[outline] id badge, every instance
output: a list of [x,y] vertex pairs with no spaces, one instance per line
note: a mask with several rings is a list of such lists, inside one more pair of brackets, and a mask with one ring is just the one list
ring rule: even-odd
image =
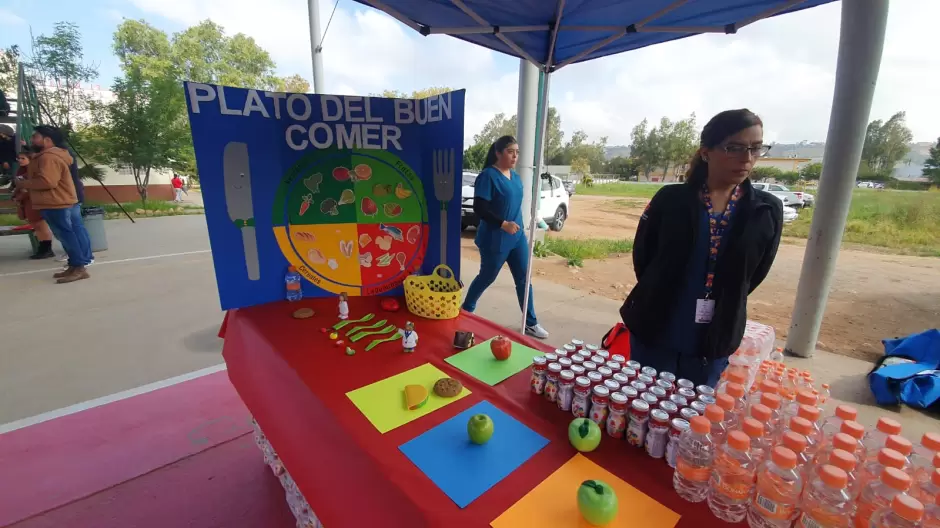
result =
[[695,322],[701,324],[710,323],[713,317],[715,306],[715,299],[697,299],[696,303]]

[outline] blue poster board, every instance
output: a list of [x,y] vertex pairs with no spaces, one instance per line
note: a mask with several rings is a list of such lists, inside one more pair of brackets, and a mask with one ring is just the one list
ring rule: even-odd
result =
[[285,274],[292,265],[303,278],[303,297],[333,296],[345,291],[348,295],[402,295],[402,281],[411,273],[428,274],[440,263],[448,264],[459,277],[461,178],[465,92],[461,90],[418,100],[367,97],[277,93],[193,83],[184,84],[221,306],[226,310],[285,299]]

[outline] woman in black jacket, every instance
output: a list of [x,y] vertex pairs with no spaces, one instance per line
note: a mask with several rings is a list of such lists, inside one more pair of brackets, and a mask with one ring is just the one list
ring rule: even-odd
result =
[[631,357],[642,364],[670,372],[699,384],[715,385],[744,334],[747,297],[765,278],[772,264],[779,244],[783,223],[781,201],[767,193],[753,188],[748,177],[757,159],[770,149],[763,143],[763,128],[760,118],[746,109],[723,111],[711,119],[702,130],[700,147],[691,160],[685,183],[665,186],[653,197],[640,219],[634,243],[633,258],[637,283],[620,310],[624,323],[630,329]]

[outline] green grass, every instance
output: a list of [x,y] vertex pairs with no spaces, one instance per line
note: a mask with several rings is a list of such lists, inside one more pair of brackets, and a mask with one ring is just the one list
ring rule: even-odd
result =
[[613,196],[625,196],[641,198],[652,198],[655,193],[664,185],[660,183],[638,183],[624,182],[622,183],[612,183],[598,184],[588,187],[582,184],[578,184],[576,188],[576,193],[586,195]]
[[[847,221],[843,241],[886,248],[899,252],[930,256],[940,256],[940,192],[896,191],[885,190],[855,189]],[[808,209],[801,212],[797,220],[785,226],[784,236],[808,238],[814,209]]]
[[[125,210],[132,214],[138,209],[153,211],[160,211],[166,215],[203,213],[203,208],[188,204],[178,204],[171,201],[155,200],[148,200],[146,204],[141,201],[127,202],[122,204]],[[119,206],[113,202],[104,202],[100,203],[89,203],[88,206],[97,206],[103,208],[106,213],[112,213],[123,214]],[[182,206],[186,211],[181,213],[175,211],[178,206]]]
[[26,223],[17,217],[17,215],[13,214],[0,214],[0,226],[16,226],[23,225]]
[[600,259],[632,251],[633,241],[624,239],[566,239],[551,237],[545,237],[544,250],[567,259],[569,266],[582,266],[585,259]]

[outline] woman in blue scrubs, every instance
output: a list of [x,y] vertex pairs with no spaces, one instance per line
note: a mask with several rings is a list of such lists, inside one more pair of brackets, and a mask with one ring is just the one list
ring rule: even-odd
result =
[[[524,191],[520,176],[513,169],[518,159],[519,149],[516,140],[511,136],[503,136],[492,144],[487,154],[484,170],[478,176],[474,185],[474,211],[480,220],[477,231],[475,242],[480,251],[481,263],[480,271],[467,290],[463,305],[464,310],[473,312],[480,297],[488,286],[493,283],[504,263],[508,265],[514,281],[520,308],[524,305],[526,276],[529,260],[528,243],[523,228],[523,220],[521,208]],[[535,313],[531,284],[528,294],[525,334],[542,339],[548,338],[548,332],[539,325]]]

